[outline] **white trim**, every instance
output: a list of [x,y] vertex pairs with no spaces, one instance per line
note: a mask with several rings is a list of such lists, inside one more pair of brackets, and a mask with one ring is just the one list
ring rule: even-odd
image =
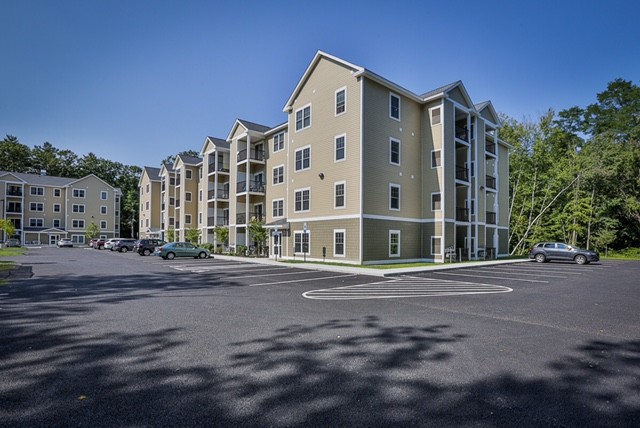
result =
[[349,214],[347,215],[325,216],[312,217],[298,218],[293,219],[289,218],[288,221],[290,223],[296,223],[311,222],[324,221],[341,220],[356,219],[360,218],[360,214]]
[[[58,197],[62,197],[62,189],[60,188],[54,188],[53,191],[53,197],[60,198]],[[56,197],[56,192],[57,190],[59,194]]]
[[[346,209],[347,205],[346,184],[346,180],[342,180],[340,181],[334,182],[334,193],[333,197],[334,201],[333,208],[336,209]],[[336,203],[337,195],[336,190],[338,185],[342,185],[341,184],[343,185],[343,205],[341,206],[337,206]]]
[[[101,205],[100,208],[100,214],[103,215],[108,215],[108,206],[106,205]],[[102,212],[103,207],[105,210],[105,212]],[[148,201],[147,202],[148,204]]]
[[[304,188],[294,189],[293,195],[294,193],[293,203],[294,213],[301,213],[310,212],[311,210],[311,189],[310,187],[306,187]],[[303,191],[308,191],[308,196],[309,208],[307,209],[296,210],[296,193],[301,192],[305,192]],[[303,208],[304,203],[304,199],[301,199],[301,208]]]
[[[40,202],[30,201],[29,204],[29,212],[44,212],[44,202]],[[36,205],[36,209],[32,209],[32,205]],[[39,206],[43,209],[38,209],[38,207]]]
[[[294,153],[293,161],[294,173],[302,172],[311,169],[311,145],[306,145],[308,146],[301,147],[295,150]],[[296,157],[298,152],[302,152],[307,149],[309,150],[309,154],[308,158],[309,162],[309,166],[305,168],[304,165],[304,158],[302,158],[302,168],[300,169],[296,169],[297,165],[297,161]]]
[[[34,186],[29,184],[29,188],[30,188],[29,192],[29,196],[45,196],[45,187],[43,186]],[[43,194],[33,193],[33,190],[40,189],[41,189]]]
[[[100,230],[102,231],[106,229],[107,229],[108,225],[108,221],[106,220],[100,220]],[[103,222],[105,226],[103,227],[102,228]]]
[[[333,232],[333,257],[342,258],[346,257],[346,246],[347,242],[346,233],[346,229],[334,229]],[[336,250],[336,233],[342,233],[343,235],[343,253],[341,254],[337,254],[335,250]]]
[[[274,153],[278,153],[285,150],[286,144],[285,137],[286,131],[283,130],[274,134],[272,140],[274,144],[272,151]],[[282,148],[275,150],[275,143],[276,137],[280,137],[278,136],[282,136]]]
[[[311,251],[311,232],[308,228],[306,232],[306,233],[302,230],[297,230],[292,232],[293,240],[293,254],[296,255],[298,254],[302,255],[306,254],[309,255]],[[298,252],[295,251],[295,236],[298,235],[303,235],[306,234],[308,239],[308,245],[307,252],[302,251]],[[304,243],[302,237],[300,241],[301,245],[301,251]]]
[[[27,227],[44,227],[44,218],[32,217],[28,217],[29,222],[29,226]],[[41,226],[35,225],[31,225],[31,220],[40,220],[42,221],[42,225]],[[26,225],[23,225],[23,232],[24,230],[24,226]],[[28,232],[26,233],[30,233],[32,232]]]
[[358,248],[358,262],[363,263],[363,224],[364,222],[363,217],[364,197],[363,193],[364,183],[364,161],[363,157],[364,143],[363,139],[364,133],[364,79],[359,79],[360,91],[359,96],[360,100],[359,125],[359,153],[359,202],[358,213],[359,225]]
[[[390,91],[389,94],[388,102],[389,112],[389,118],[399,122],[401,121],[402,114],[401,111],[402,109],[401,104],[402,104],[400,95]],[[398,117],[396,118],[392,116],[392,98],[397,98],[398,100]]]
[[[72,198],[79,199],[86,199],[86,189],[76,188],[71,188],[71,194]],[[76,196],[75,194],[76,190],[79,194],[81,191],[82,195],[83,196]]]
[[[443,239],[443,235],[437,235],[433,236],[432,234],[431,238],[430,251],[430,255],[444,257]],[[434,250],[434,239],[439,239],[440,241],[440,252],[435,254]]]
[[[388,257],[397,257],[399,258],[401,254],[401,231],[399,230],[389,230],[388,233]],[[397,254],[392,254],[391,251],[391,235],[393,234],[397,234],[398,236],[397,249]]]
[[[431,169],[435,169],[442,168],[442,148],[438,149],[431,150],[431,159],[430,165],[431,163]],[[433,167],[434,156],[433,158],[435,152],[439,153],[439,161],[440,165],[434,166]]]
[[[346,152],[347,142],[346,133],[341,134],[337,135],[334,138],[334,163],[344,162],[346,159]],[[339,138],[343,138],[343,157],[342,159],[338,159],[336,158],[337,154],[337,142]]]
[[[442,192],[434,192],[430,193],[430,206],[431,212],[442,212],[443,210],[443,201]],[[434,209],[434,203],[433,196],[435,195],[440,195],[440,209]]]
[[[279,198],[275,199],[272,199],[272,205],[271,209],[272,209],[271,217],[274,218],[281,218],[285,217],[286,212],[284,206],[284,198]],[[282,202],[282,215],[276,215],[274,214],[273,205],[274,202]]]
[[402,222],[417,223],[435,223],[441,221],[440,219],[429,219],[415,218],[401,217],[378,215],[366,214],[362,216],[365,219],[379,220],[392,221]]
[[[440,104],[429,109],[429,118],[430,124],[433,128],[433,126],[441,125],[443,124],[442,120],[443,114],[443,104]],[[439,122],[434,124],[433,119],[433,111],[437,109],[440,109],[439,116]]]
[[[402,194],[401,185],[399,184],[393,183],[389,183],[388,190],[388,206],[389,210],[394,211],[400,211],[401,209]],[[392,187],[397,187],[398,189],[398,208],[393,208],[392,205],[392,195],[391,191]]]
[[[71,229],[84,229],[86,224],[85,219],[71,219]],[[77,225],[74,226],[74,222],[77,222]]]
[[[401,166],[402,160],[402,144],[401,140],[393,137],[389,137],[389,156],[388,161],[390,165],[399,166]],[[392,151],[393,143],[398,143],[398,161],[397,163],[393,162],[392,157]]]
[[[313,104],[309,103],[295,110],[294,115],[294,124],[293,122],[294,132],[296,133],[300,132],[312,127],[312,105]],[[309,109],[309,124],[308,126],[304,126],[304,112],[308,107]],[[301,127],[299,130],[297,127],[297,115],[301,110],[302,112],[302,122]]]
[[[334,116],[337,117],[346,114],[347,110],[347,88],[348,87],[344,86],[335,91],[334,94]],[[340,113],[337,113],[337,96],[339,92],[344,91],[344,111]]]
[[[276,166],[272,167],[272,177],[271,184],[272,186],[276,186],[281,185],[285,183],[285,164],[281,164]],[[281,181],[277,183],[274,182],[275,176],[275,170],[281,168],[282,168],[282,181]]]

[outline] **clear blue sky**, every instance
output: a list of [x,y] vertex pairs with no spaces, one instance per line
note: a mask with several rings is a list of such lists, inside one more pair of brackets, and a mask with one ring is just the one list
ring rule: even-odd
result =
[[274,1],[0,0],[2,31],[0,41],[0,138],[9,133],[31,147],[48,141],[58,148],[71,150],[80,155],[90,153],[127,164],[157,166],[165,156],[189,149],[199,150],[206,136],[226,137],[236,117],[274,127],[287,119],[281,109],[318,49],[367,68],[418,94],[461,79],[475,103],[490,99],[498,111],[520,120],[527,118],[535,120],[550,107],[557,111],[576,105],[589,105],[611,80],[620,77],[640,85],[640,3],[631,0],[453,1]]

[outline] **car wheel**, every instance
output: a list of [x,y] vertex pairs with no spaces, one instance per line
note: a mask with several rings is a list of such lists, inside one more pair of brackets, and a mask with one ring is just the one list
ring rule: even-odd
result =
[[173,260],[175,258],[175,254],[171,252],[169,252],[168,254],[167,252],[166,259],[171,260]]
[[127,247],[123,247],[120,251],[124,253],[128,252],[128,248]]
[[207,257],[207,256],[205,252],[200,252],[198,256],[201,259],[203,259]]
[[101,244],[98,248],[98,250],[103,250],[104,248],[103,244],[102,246]]
[[144,251],[143,249],[142,255],[147,256],[148,256],[152,253],[151,252],[149,249],[145,249]]
[[588,263],[587,262],[586,256],[579,254],[580,255],[576,255],[574,259],[576,263],[580,265]]
[[544,254],[540,253],[539,253],[535,255],[535,259],[538,263],[542,263],[546,261],[546,258]]

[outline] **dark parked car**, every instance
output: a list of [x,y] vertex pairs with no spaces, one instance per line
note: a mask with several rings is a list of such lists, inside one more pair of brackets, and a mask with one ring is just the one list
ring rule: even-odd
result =
[[211,255],[208,250],[197,246],[188,242],[172,242],[174,243],[169,243],[157,248],[154,254],[166,259],[172,260],[176,257],[182,257],[207,258]]
[[599,261],[599,255],[596,251],[581,249],[564,243],[556,242],[544,242],[535,244],[529,251],[529,258],[541,263],[555,260],[574,261],[579,264],[586,264]]
[[116,241],[115,242],[110,249],[113,251],[126,252],[134,250],[135,242],[137,242],[133,239],[121,239]]
[[144,256],[148,256],[155,252],[155,248],[167,244],[167,242],[159,239],[142,239],[137,241],[134,249],[139,254]]

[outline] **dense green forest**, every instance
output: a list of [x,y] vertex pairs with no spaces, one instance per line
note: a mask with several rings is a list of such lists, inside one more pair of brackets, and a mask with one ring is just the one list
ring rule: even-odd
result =
[[[557,240],[588,248],[600,250],[640,247],[640,87],[628,81],[618,79],[609,83],[605,91],[596,95],[596,103],[583,107],[574,107],[556,113],[550,110],[536,121],[519,121],[503,115],[500,138],[513,146],[510,155],[510,246],[512,254],[524,254],[532,244],[541,240]],[[49,175],[78,178],[92,173],[123,191],[122,220],[121,228],[124,236],[133,230],[132,221],[136,221],[139,198],[137,184],[142,169],[97,157],[93,152],[81,157],[70,151],[58,149],[47,142],[32,149],[20,143],[16,137],[8,136],[0,143],[0,170],[35,173],[46,170]]]
[[7,135],[0,143],[0,170],[7,171],[38,174],[42,171],[46,171],[47,175],[74,178],[80,178],[92,173],[116,188],[120,188],[123,194],[121,209],[121,223],[120,227],[122,237],[131,237],[133,230],[137,231],[139,197],[138,183],[141,172],[141,168],[137,166],[130,166],[98,157],[93,153],[89,153],[81,157],[69,150],[58,149],[47,141],[40,146],[36,146],[32,149],[21,143],[15,136]]

